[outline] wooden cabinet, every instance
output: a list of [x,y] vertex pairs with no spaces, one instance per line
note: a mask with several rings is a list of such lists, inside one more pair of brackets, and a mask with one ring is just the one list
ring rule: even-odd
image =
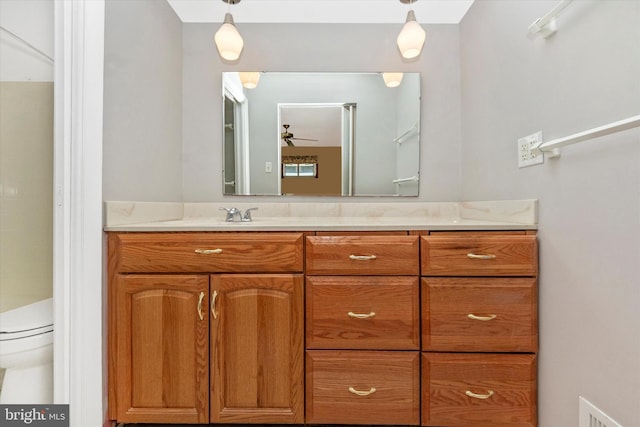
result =
[[356,235],[343,234],[311,236],[306,239],[306,339],[306,423],[416,425],[420,423],[419,292],[418,236],[369,234],[360,233]]
[[519,231],[497,232],[323,232],[228,232],[108,233],[109,297],[109,418],[124,423],[191,424],[305,424],[421,425],[444,427],[533,427],[537,426],[538,258],[535,232]]
[[118,275],[115,279],[116,292],[115,315],[117,319],[115,336],[116,352],[110,354],[110,364],[117,369],[117,381],[114,385],[117,405],[116,419],[129,422],[168,422],[203,423],[209,420],[208,391],[209,351],[207,305],[209,290],[208,277],[195,275]]
[[450,353],[439,353],[423,352],[422,394],[429,405],[423,406],[423,418],[429,426],[462,426],[527,427],[535,425],[537,407],[536,402],[536,358],[534,354]]
[[422,296],[422,424],[426,426],[457,427],[504,426],[533,427],[537,425],[537,368],[536,353],[538,348],[537,261],[537,246],[535,234],[524,232],[503,233],[457,232],[442,232],[421,236]]
[[211,380],[211,422],[303,423],[303,371],[303,276],[288,274],[228,274],[211,276],[211,289],[213,296],[211,307],[212,317],[211,335],[212,351]]
[[205,423],[214,422],[303,423],[304,374],[303,361],[303,233],[111,233],[109,239],[109,414],[117,422],[154,423]]
[[307,422],[334,424],[403,425],[417,424],[419,419],[420,361],[418,352],[402,351],[344,351],[306,350],[307,376]]
[[420,349],[419,294],[418,277],[408,276],[307,276],[306,311],[306,347],[314,349]]

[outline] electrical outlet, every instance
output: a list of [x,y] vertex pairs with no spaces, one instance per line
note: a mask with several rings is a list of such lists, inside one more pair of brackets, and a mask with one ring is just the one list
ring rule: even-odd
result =
[[266,163],[265,161],[265,172],[267,173],[271,173],[272,171],[272,162],[267,161]]
[[544,154],[535,155],[532,151],[532,148],[542,143],[542,132],[540,131],[535,133],[518,139],[518,167],[521,168],[534,165],[541,164],[544,162]]

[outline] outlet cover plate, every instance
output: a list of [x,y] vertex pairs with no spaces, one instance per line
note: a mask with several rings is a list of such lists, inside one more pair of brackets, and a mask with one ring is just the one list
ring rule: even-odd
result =
[[517,153],[518,157],[518,167],[521,168],[544,163],[544,154],[535,155],[532,151],[532,148],[542,143],[542,132],[540,131],[535,133],[518,139],[517,143],[518,151]]

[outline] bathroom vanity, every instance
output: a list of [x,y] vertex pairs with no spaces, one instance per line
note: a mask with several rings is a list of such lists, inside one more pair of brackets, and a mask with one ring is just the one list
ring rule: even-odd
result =
[[538,326],[537,311],[538,256],[535,223],[481,220],[383,217],[365,219],[352,217],[264,219],[249,224],[227,224],[204,217],[108,226],[109,418],[125,423],[207,423],[411,425],[438,426],[536,426]]

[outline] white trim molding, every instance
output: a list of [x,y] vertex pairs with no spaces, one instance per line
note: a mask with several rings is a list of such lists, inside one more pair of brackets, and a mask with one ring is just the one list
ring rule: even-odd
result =
[[55,325],[54,348],[54,403],[69,403],[70,427],[98,427],[103,425],[106,408],[103,374],[104,366],[102,259],[102,124],[103,98],[104,25],[104,0],[55,0],[55,44],[54,191],[54,317]]

